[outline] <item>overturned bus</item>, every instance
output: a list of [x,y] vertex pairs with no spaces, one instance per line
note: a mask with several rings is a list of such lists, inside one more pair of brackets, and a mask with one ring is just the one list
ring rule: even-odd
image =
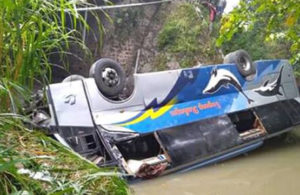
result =
[[[50,131],[59,141],[93,162],[99,166],[118,166],[123,173],[134,177],[149,178],[179,170],[189,169],[220,161],[254,149],[262,145],[264,140],[283,133],[300,123],[300,99],[292,68],[287,60],[266,60],[252,62],[248,54],[243,50],[239,50],[226,56],[223,64],[205,66],[167,71],[138,74],[134,74],[134,89],[130,96],[124,99],[118,97],[124,87],[124,72],[119,64],[109,59],[100,59],[91,67],[90,78],[71,76],[60,83],[49,85],[46,90],[50,113],[48,122],[37,120],[41,125],[49,127]],[[36,112],[35,117],[39,117],[45,119],[45,114]]]

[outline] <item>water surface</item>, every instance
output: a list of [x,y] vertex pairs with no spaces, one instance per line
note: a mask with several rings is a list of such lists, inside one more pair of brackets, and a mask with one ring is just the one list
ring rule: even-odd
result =
[[296,195],[300,194],[300,127],[289,133],[285,139],[280,139],[276,138],[270,140],[261,147],[247,154],[216,164],[184,173],[175,173],[162,177],[133,184],[131,186],[135,194],[140,195],[162,195],[166,194],[177,195],[191,195],[195,194],[216,195],[232,195],[236,194],[241,195],[253,194],[258,195]]

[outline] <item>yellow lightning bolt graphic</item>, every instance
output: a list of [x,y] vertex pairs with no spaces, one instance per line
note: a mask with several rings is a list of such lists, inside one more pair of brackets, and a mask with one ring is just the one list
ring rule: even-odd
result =
[[122,126],[126,126],[138,123],[150,117],[151,119],[155,119],[159,117],[165,113],[173,107],[177,100],[175,99],[177,98],[173,98],[173,99],[169,101],[166,105],[162,106],[159,110],[155,111],[154,112],[153,108],[149,109],[142,114],[141,116],[137,118],[132,121],[122,124],[120,125]]

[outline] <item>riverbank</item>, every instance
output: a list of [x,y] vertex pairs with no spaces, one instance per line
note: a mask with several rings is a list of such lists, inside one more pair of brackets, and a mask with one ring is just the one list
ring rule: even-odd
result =
[[0,194],[21,193],[28,192],[27,194],[113,194],[129,194],[129,190],[125,181],[119,177],[118,173],[113,169],[107,169],[100,168],[76,154],[53,139],[38,131],[30,131],[18,126],[9,124],[3,125],[1,120],[1,127],[0,132]]

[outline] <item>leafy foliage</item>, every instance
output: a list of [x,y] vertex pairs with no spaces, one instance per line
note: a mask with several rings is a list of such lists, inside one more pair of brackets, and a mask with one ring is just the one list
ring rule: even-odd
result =
[[[0,101],[5,103],[0,105],[0,111],[16,112],[21,103],[19,97],[26,97],[25,95],[37,82],[48,83],[51,72],[51,68],[52,64],[49,63],[48,59],[51,54],[56,53],[62,56],[66,54],[69,46],[73,44],[80,45],[84,51],[88,52],[88,50],[84,45],[80,39],[78,31],[76,29],[79,23],[88,27],[82,16],[74,10],[74,2],[66,0],[53,0],[49,1],[37,0],[2,0],[0,3],[0,63]],[[73,28],[71,29],[67,27],[67,21],[71,21]],[[69,9],[71,12],[65,12],[65,9]]]
[[[184,51],[185,52],[193,52],[197,50],[197,40],[201,34],[201,25],[194,25],[195,21],[200,23],[201,22],[206,22],[205,20],[200,22],[200,18],[197,14],[194,7],[189,4],[184,4],[179,6],[175,12],[176,14],[171,15],[165,25],[158,38],[158,42],[159,48],[163,49],[163,48],[167,47],[169,51],[176,52]],[[203,25],[209,25],[207,23]]]
[[[31,91],[36,83],[47,84],[51,78],[51,64],[48,60],[49,56],[56,52],[62,57],[68,54],[67,49],[73,45],[80,45],[83,50],[88,53],[88,49],[84,46],[76,29],[80,26],[88,27],[82,16],[75,11],[74,6],[84,1],[54,0],[0,0],[0,106],[0,194],[51,194],[55,195],[72,194],[127,194],[127,188],[124,180],[120,179],[114,170],[101,169],[58,143],[51,138],[40,132],[28,130],[23,123],[26,118],[18,114],[22,113],[24,103],[30,96]],[[18,171],[22,169],[27,169],[34,173],[47,171],[53,179],[49,181],[43,181],[33,178],[28,174],[23,174]],[[96,18],[99,28],[104,30],[100,20]]]
[[[282,53],[288,56],[285,57],[290,57],[291,63],[296,64],[300,62],[300,5],[297,0],[291,0],[287,1],[283,0],[267,0],[263,1],[257,0],[241,0],[239,7],[235,8],[231,13],[223,18],[220,32],[220,36],[217,41],[217,45],[219,46],[237,37],[236,34],[240,34],[240,37],[244,35],[250,39],[247,40],[249,45],[253,44],[256,45],[264,44],[265,47],[267,52],[270,45],[273,49],[276,47],[283,49],[289,48],[289,53]],[[250,32],[260,34],[253,41],[253,34]],[[299,74],[299,64],[296,68],[296,73]],[[275,46],[277,42],[279,45]]]
[[287,41],[277,40],[275,40],[271,42],[266,42],[263,33],[260,32],[263,31],[264,26],[262,25],[257,25],[252,29],[244,32],[241,30],[237,33],[233,35],[232,39],[229,41],[224,42],[222,46],[222,49],[225,54],[235,51],[242,48],[246,50],[251,56],[253,60],[266,59],[271,59],[278,58],[276,59],[285,58],[290,58],[291,56],[289,49],[291,43]]

